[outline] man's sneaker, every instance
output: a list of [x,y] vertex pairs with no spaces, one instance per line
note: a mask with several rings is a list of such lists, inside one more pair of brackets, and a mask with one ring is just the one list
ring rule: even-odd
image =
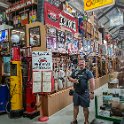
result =
[[71,124],[78,124],[77,120],[73,121],[72,120]]

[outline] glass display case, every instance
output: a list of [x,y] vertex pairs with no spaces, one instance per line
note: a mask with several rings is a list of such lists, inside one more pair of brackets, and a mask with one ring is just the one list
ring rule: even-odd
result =
[[96,118],[112,121],[118,123],[120,123],[124,116],[124,89],[116,88],[111,88],[113,89],[109,89],[102,91],[104,92],[99,93],[99,95],[95,96],[95,108]]

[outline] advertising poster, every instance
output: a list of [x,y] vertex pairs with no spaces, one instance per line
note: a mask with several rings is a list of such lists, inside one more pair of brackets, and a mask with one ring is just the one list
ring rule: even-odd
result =
[[56,28],[51,27],[47,27],[47,36],[51,36],[56,37],[57,32]]
[[67,51],[68,50],[69,53],[73,52],[72,51],[73,38],[73,34],[71,32],[67,31],[65,32],[66,34],[65,33],[66,37],[65,35],[66,39],[65,45]]
[[65,33],[62,31],[58,30],[57,33],[57,46],[58,50],[60,48],[65,48]]
[[57,35],[57,30],[55,28],[51,27],[47,27],[47,48],[49,49],[53,49],[54,51],[57,47],[56,42],[57,42],[57,38],[56,33]]
[[91,53],[92,49],[91,48],[91,41],[89,40],[84,39],[83,42],[83,46],[84,52],[88,53],[87,54]]
[[50,36],[48,37],[47,38],[47,48],[50,49],[56,49],[57,48],[56,43],[56,39],[57,41],[56,37]]
[[78,52],[78,47],[79,43],[77,38],[73,38],[72,49],[72,53],[75,54]]

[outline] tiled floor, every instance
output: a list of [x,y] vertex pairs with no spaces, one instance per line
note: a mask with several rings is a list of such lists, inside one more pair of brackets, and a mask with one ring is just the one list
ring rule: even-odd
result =
[[[31,120],[27,118],[11,119],[9,119],[7,115],[1,115],[0,118],[0,124],[70,124],[71,120],[72,122],[73,116],[73,106],[72,104],[63,109],[51,116],[49,118],[48,122],[42,123],[37,121],[39,120],[36,118],[35,118]],[[90,123],[95,117],[95,111],[94,113],[95,106],[94,101],[95,100],[91,101],[90,114],[90,118],[89,116]],[[78,118],[78,124],[83,124],[84,121],[82,109],[81,107],[80,110]],[[112,124],[112,122],[111,122],[101,120],[99,121],[104,122],[99,124]],[[105,86],[101,88],[94,92],[97,94],[102,90],[105,89],[106,86]]]

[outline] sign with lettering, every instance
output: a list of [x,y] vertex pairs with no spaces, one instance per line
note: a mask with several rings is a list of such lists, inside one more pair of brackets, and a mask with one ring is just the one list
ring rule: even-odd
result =
[[44,15],[45,19],[45,24],[47,24],[55,27],[60,29],[62,27],[69,29],[71,32],[76,33],[78,32],[78,20],[76,18],[72,17],[69,15],[65,13],[61,10],[47,2],[45,2],[45,11]]
[[89,11],[95,9],[108,6],[113,5],[115,2],[115,0],[84,0],[84,9],[85,11]]
[[32,67],[33,71],[52,71],[52,53],[51,52],[43,51],[45,52],[41,51],[43,52],[39,51],[33,51],[32,54]]

